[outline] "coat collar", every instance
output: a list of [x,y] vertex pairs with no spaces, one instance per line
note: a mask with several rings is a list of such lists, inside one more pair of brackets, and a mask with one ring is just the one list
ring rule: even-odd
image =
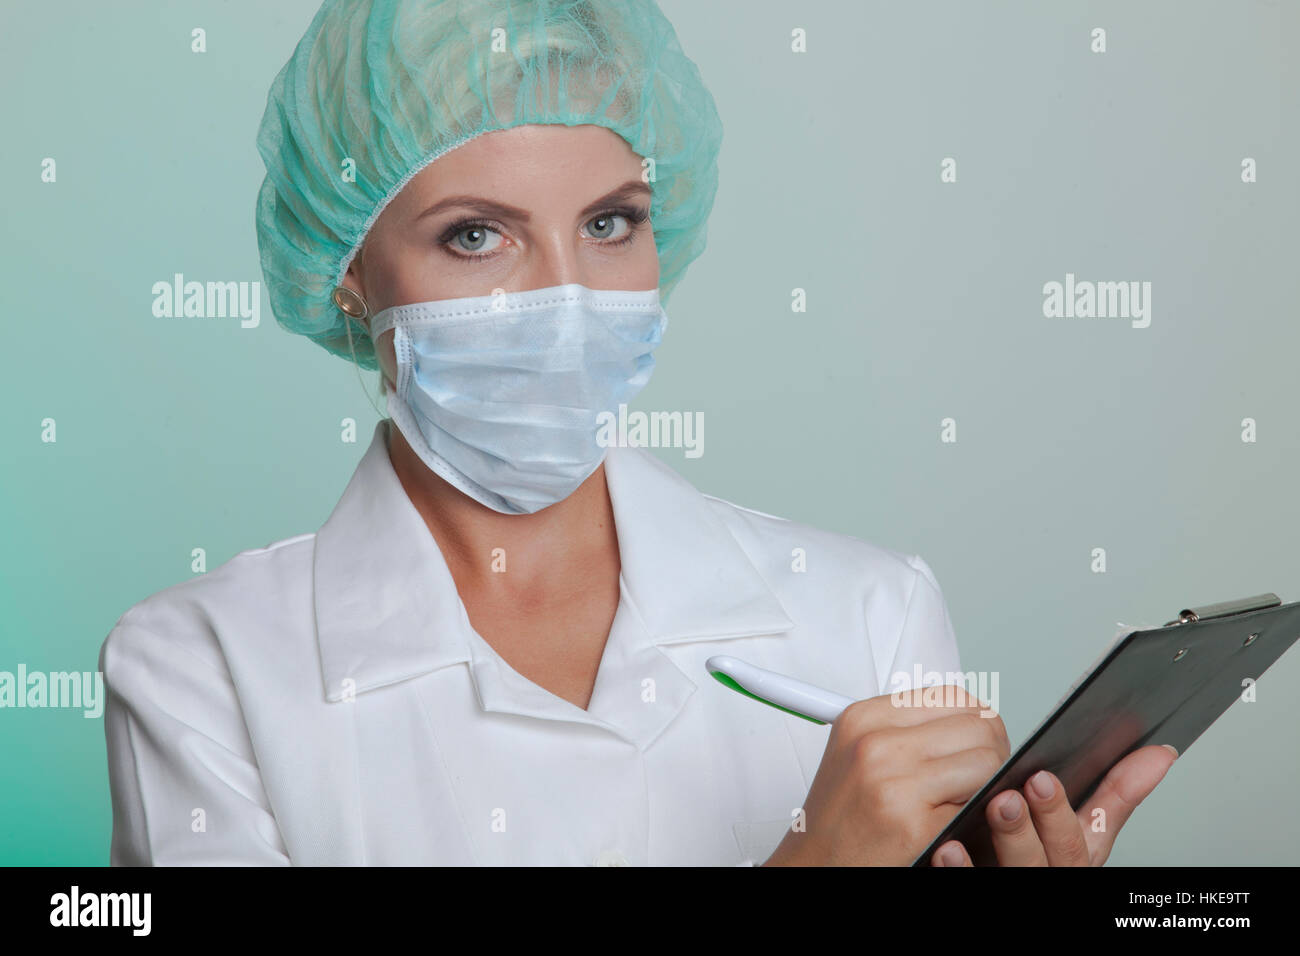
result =
[[[389,418],[377,422],[371,443],[334,510],[315,536],[313,577],[317,635],[326,698],[335,701],[459,662],[473,662],[471,643],[475,636],[442,553],[397,478],[388,453]],[[606,475],[619,542],[623,584],[644,625],[625,653],[639,653],[652,645],[784,633],[794,626],[776,597],[705,496],[650,453],[638,448],[611,448],[605,460]]]

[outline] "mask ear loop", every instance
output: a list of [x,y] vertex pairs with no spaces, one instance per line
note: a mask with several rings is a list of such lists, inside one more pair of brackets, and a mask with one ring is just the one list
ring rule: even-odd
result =
[[[356,357],[352,331],[353,316],[343,309],[337,300],[337,296],[343,291],[340,274],[340,284],[333,294],[335,307],[344,317],[352,363],[362,389],[372,407],[381,421],[388,415],[376,405],[374,397],[366,387],[361,376],[360,367]],[[361,301],[364,316],[368,316],[369,308],[365,304],[363,299]],[[377,348],[372,347],[372,351],[375,355],[377,367],[379,365]],[[364,250],[364,245],[355,253],[360,256]],[[381,368],[380,372],[381,382],[383,373]],[[372,340],[372,346],[377,344]]]
[[[375,403],[374,397],[364,385],[364,381],[361,377],[360,368],[356,358],[354,344],[351,330],[353,319],[340,309],[340,313],[344,315],[352,361],[359,382],[370,403],[375,410],[379,419],[387,418],[387,413],[379,408]],[[378,365],[377,354],[376,359]]]

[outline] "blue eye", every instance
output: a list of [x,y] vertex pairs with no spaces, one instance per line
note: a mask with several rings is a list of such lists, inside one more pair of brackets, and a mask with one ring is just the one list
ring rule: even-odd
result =
[[[614,238],[620,238],[628,233],[631,227],[626,217],[619,214],[602,214],[588,221],[587,226],[594,226],[590,233],[595,238],[601,239]],[[615,232],[618,225],[622,226],[621,231]]]
[[[500,245],[503,237],[495,230],[482,223],[471,223],[457,228],[446,244],[453,245],[459,250],[469,253],[489,253]],[[496,242],[492,242],[491,237],[495,237]]]
[[[487,220],[463,219],[452,224],[438,237],[438,243],[445,248],[448,254],[461,259],[472,260],[489,258],[506,241],[496,224]],[[599,241],[599,246],[622,246],[636,239],[637,231],[635,227],[648,220],[650,210],[628,206],[607,210],[588,220],[584,225],[584,233]]]
[[621,246],[634,240],[637,232],[636,227],[649,219],[649,209],[626,206],[608,210],[589,220],[586,225],[596,227],[590,234],[595,238],[609,241],[601,244],[605,245]]

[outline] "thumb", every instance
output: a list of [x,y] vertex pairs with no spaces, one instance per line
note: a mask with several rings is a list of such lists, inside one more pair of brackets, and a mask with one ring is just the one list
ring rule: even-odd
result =
[[1101,866],[1108,856],[1116,836],[1141,801],[1149,795],[1163,778],[1176,759],[1176,751],[1169,745],[1149,745],[1129,754],[1112,767],[1077,816],[1083,828],[1093,866]]

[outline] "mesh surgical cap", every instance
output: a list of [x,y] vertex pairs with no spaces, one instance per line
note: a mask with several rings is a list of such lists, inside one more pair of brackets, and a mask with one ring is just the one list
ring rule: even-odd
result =
[[257,201],[256,224],[261,264],[274,316],[282,326],[372,370],[378,365],[365,327],[339,310],[331,297],[379,213],[415,174],[442,155],[485,132],[528,124],[601,125],[620,135],[642,159],[652,192],[650,211],[659,260],[661,300],[665,302],[687,267],[705,248],[707,219],[715,196],[722,129],[714,101],[654,0],[326,0],[272,85],[256,142],[267,169]]

